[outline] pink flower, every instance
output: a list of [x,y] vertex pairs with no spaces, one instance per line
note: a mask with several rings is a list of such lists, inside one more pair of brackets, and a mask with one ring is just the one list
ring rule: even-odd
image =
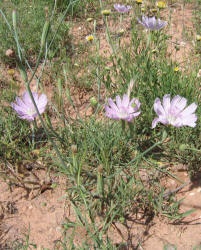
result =
[[135,117],[136,117],[142,112],[137,112],[141,105],[138,99],[137,98],[133,98],[130,102],[128,95],[124,94],[122,100],[121,100],[120,96],[116,96],[116,105],[110,97],[108,100],[108,104],[110,105],[105,105],[105,111],[106,111],[105,115],[110,118],[117,120],[126,120],[129,122]]
[[155,98],[154,109],[158,117],[153,120],[152,124],[152,128],[155,128],[157,124],[159,122],[165,125],[172,125],[176,127],[180,127],[185,126],[195,127],[196,125],[197,117],[194,113],[197,108],[197,104],[193,103],[187,107],[186,108],[187,102],[185,98],[178,95],[173,98],[171,102],[170,99],[170,94],[166,94],[163,98],[163,104],[162,106],[161,102],[159,98]]
[[[16,111],[20,119],[25,119],[31,122],[32,121],[38,116],[37,112],[32,101],[28,91],[26,91],[23,95],[22,101],[19,97],[16,97],[16,103],[18,104],[12,103],[11,102],[11,107]],[[44,94],[42,94],[39,98],[38,95],[36,92],[32,92],[32,94],[38,108],[40,114],[42,114],[45,110],[45,108],[47,104],[47,96]]]
[[142,25],[147,29],[152,30],[159,30],[163,28],[167,25],[167,22],[159,19],[155,19],[157,18],[155,16],[151,17],[148,17],[143,15],[142,18],[142,19],[141,21],[138,17],[138,22]]
[[132,7],[131,6],[127,6],[118,4],[114,4],[114,8],[120,13],[124,13],[129,12]]

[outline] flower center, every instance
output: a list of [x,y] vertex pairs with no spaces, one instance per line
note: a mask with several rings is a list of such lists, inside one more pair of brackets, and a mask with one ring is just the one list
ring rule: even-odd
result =
[[30,116],[34,115],[36,112],[35,108],[34,107],[32,108],[27,109],[27,114]]
[[128,113],[126,109],[120,108],[122,109],[119,109],[118,115],[120,119],[123,119],[127,117],[128,115]]
[[181,116],[180,115],[181,110],[176,106],[174,107],[172,107],[168,113],[167,118],[170,124],[173,124],[176,120],[177,119]]
[[174,123],[177,118],[178,117],[172,116],[174,115],[169,114],[167,117],[169,123],[172,124]]

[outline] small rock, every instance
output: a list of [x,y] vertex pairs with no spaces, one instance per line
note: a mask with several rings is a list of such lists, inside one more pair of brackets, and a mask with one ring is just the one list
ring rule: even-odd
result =
[[196,193],[192,192],[188,194],[190,195],[188,196],[191,196],[196,195],[194,194]]
[[7,57],[13,57],[11,58],[15,57],[15,53],[13,49],[8,49],[5,54]]

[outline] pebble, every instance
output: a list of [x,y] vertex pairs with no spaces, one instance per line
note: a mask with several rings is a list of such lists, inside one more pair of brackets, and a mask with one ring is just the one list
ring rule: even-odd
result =
[[192,196],[196,194],[193,192],[188,194],[190,195],[188,196]]
[[60,227],[56,227],[56,231],[59,232],[61,232],[62,228]]

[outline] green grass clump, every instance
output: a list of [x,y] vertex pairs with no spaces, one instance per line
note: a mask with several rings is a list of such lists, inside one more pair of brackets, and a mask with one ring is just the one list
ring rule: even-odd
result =
[[[13,34],[12,21],[12,11],[15,9],[17,13],[17,31],[20,45],[21,45],[23,56],[29,60],[30,62],[35,63],[36,57],[40,50],[40,44],[41,34],[43,27],[46,18],[50,19],[54,5],[53,6],[53,2],[42,0],[44,1],[30,1],[18,0],[20,1],[5,2],[0,2],[0,8],[6,13],[6,17],[10,24],[11,30],[8,27],[2,15],[0,17],[1,20],[0,25],[0,33],[1,37],[0,46],[0,60],[4,62],[11,63],[15,63],[16,58],[10,58],[6,57],[6,51],[9,49],[14,49],[16,56],[17,54],[17,49]],[[68,47],[70,43],[69,28],[67,22],[62,22],[54,40],[51,46],[50,57],[54,56],[58,56],[60,52],[63,48]],[[55,13],[54,20],[54,25],[52,25],[52,30],[51,34],[56,30],[60,21],[61,15],[60,11],[59,13]],[[50,35],[49,42],[54,36]]]
[[89,12],[94,10],[94,4],[98,3],[98,1],[96,0],[58,0],[57,3],[57,7],[59,11],[64,11],[70,5],[68,12],[69,15],[73,17],[79,17],[79,18],[83,17],[86,13],[86,12],[90,13]]

